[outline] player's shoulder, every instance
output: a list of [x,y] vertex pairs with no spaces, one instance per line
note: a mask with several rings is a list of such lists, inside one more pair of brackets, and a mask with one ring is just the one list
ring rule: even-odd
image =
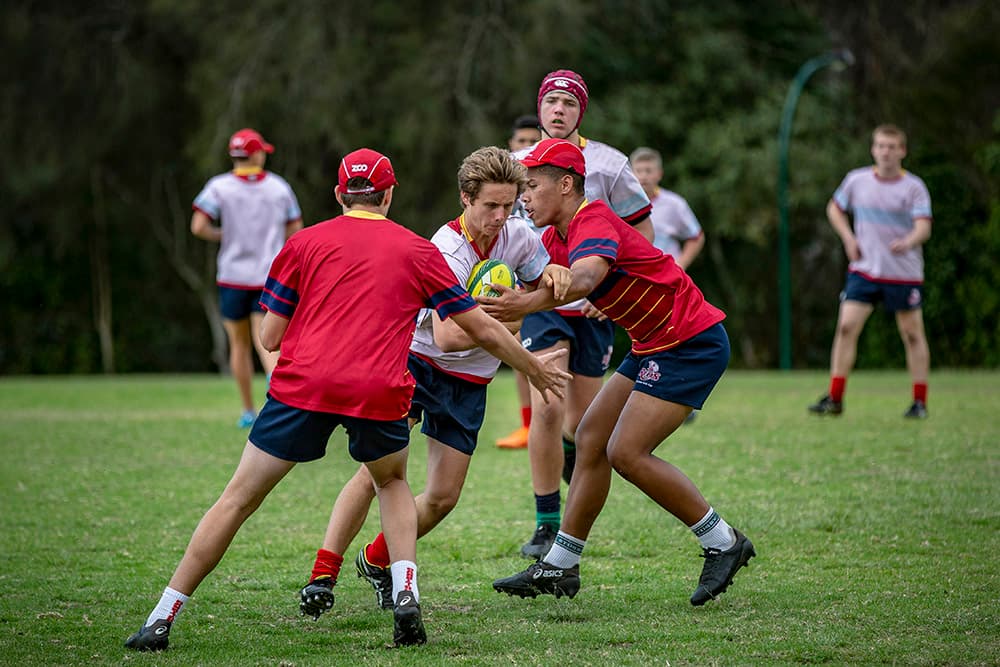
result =
[[438,228],[431,237],[430,242],[441,250],[447,252],[453,251],[461,246],[466,241],[460,229],[456,228],[455,221],[451,221]]
[[582,151],[585,157],[592,156],[608,163],[627,163],[628,159],[626,155],[618,149],[610,145],[600,141],[588,138],[585,138],[585,142]]
[[655,197],[651,201],[654,207],[666,204],[675,205],[686,204],[686,200],[679,194],[673,191],[663,188],[659,188]]
[[926,190],[927,188],[926,184],[923,179],[916,174],[908,170],[904,170],[904,178],[916,185]]
[[856,168],[849,171],[845,176],[844,180],[845,182],[850,181],[877,181],[876,173],[873,167],[869,165]]
[[271,180],[275,183],[283,186],[291,190],[291,187],[287,180],[279,174],[275,172],[271,171],[265,171],[266,178]]

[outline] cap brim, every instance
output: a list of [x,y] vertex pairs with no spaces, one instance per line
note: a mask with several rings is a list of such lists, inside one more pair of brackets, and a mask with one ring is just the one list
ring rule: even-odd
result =
[[263,142],[262,148],[265,152],[270,154],[274,152],[274,147],[273,145],[266,142]]

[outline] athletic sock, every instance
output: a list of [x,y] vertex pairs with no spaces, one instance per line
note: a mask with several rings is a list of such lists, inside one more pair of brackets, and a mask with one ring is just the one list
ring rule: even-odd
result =
[[318,578],[324,577],[328,577],[333,581],[331,582],[336,584],[343,561],[343,556],[325,549],[319,549],[314,564],[311,574],[310,582]]
[[383,533],[380,533],[370,544],[365,547],[365,556],[369,564],[384,568],[388,567],[390,563],[390,559],[386,541]]
[[536,522],[538,526],[545,525],[549,525],[558,528],[560,521],[560,493],[558,490],[550,494],[542,495],[535,495],[536,513]]
[[913,397],[914,401],[919,401],[926,405],[927,399],[928,386],[926,382],[922,383],[913,383]]
[[417,571],[417,566],[411,561],[400,560],[391,564],[390,568],[393,584],[393,591],[394,601],[396,596],[400,591],[407,590],[412,592],[415,599],[419,603],[419,594],[416,575]]
[[183,608],[189,597],[169,587],[166,587],[158,604],[148,617],[144,627],[150,626],[158,620],[164,619],[172,623]]
[[527,429],[530,425],[532,408],[529,406],[521,408],[521,412],[522,426]]
[[554,566],[564,568],[572,567],[580,562],[582,553],[587,541],[577,539],[562,531],[559,531],[553,544],[548,553],[544,556],[542,560],[547,563]]
[[840,376],[833,376],[831,379],[829,393],[831,400],[835,402],[842,402],[846,387],[846,377]]
[[725,551],[733,547],[736,541],[735,534],[729,525],[711,506],[706,515],[691,528],[692,532],[697,536],[703,548],[710,548]]
[[570,452],[575,451],[576,448],[574,440],[567,437],[563,434],[562,439],[563,448],[564,452]]

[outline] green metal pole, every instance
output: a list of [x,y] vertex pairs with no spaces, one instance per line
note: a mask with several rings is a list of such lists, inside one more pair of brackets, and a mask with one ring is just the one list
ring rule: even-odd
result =
[[779,351],[780,369],[789,370],[792,365],[791,342],[791,293],[788,188],[788,157],[792,123],[798,100],[807,81],[815,72],[833,63],[848,65],[853,64],[853,55],[848,51],[838,51],[814,57],[802,65],[796,75],[787,94],[780,123],[778,147],[778,171],[779,249],[778,283],[779,297]]

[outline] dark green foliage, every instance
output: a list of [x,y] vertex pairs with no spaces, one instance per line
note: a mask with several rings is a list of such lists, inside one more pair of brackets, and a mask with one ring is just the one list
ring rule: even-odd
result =
[[[868,132],[877,122],[896,121],[912,138],[906,166],[926,180],[934,200],[935,234],[927,246],[927,323],[935,365],[996,366],[1000,361],[996,257],[1000,255],[1000,140],[994,115],[1000,94],[1000,9],[981,2],[868,3],[847,8],[816,2],[704,3],[639,0],[626,6],[608,0],[447,3],[377,1],[354,13],[327,3],[144,1],[130,3],[6,3],[0,13],[6,65],[0,77],[0,132],[5,139],[0,262],[6,324],[0,331],[0,373],[209,370],[219,365],[221,343],[206,314],[212,311],[215,248],[188,234],[190,202],[205,179],[230,167],[223,148],[232,130],[253,125],[278,146],[268,165],[293,184],[309,225],[338,213],[331,191],[339,158],[364,144],[390,154],[401,178],[391,217],[427,235],[459,211],[453,176],[462,157],[480,145],[503,143],[512,117],[534,110],[538,80],[549,70],[568,66],[584,73],[592,95],[582,132],[628,152],[640,145],[654,146],[665,155],[665,185],[685,196],[705,227],[708,245],[690,271],[712,301],[725,308],[737,366],[774,366],[777,356],[776,203],[777,133],[781,107],[793,75],[804,61],[831,48],[851,47],[859,62],[847,72],[820,71],[809,83],[797,107],[790,158],[794,364],[825,367],[846,263],[838,240],[825,220],[824,205],[845,172],[868,161]],[[898,336],[874,320],[862,343],[859,366],[899,366]]]

